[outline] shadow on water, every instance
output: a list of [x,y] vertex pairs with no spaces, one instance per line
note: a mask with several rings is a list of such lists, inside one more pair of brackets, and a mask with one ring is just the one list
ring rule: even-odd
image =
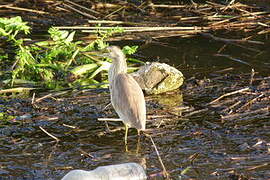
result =
[[[219,53],[228,54],[247,62],[250,66],[222,57],[213,56],[223,47],[224,43],[212,41],[205,38],[194,38],[192,39],[171,39],[161,42],[155,42],[143,46],[137,55],[147,61],[156,61],[167,62],[181,70],[186,77],[187,81],[181,92],[175,92],[164,95],[146,96],[148,115],[147,128],[154,130],[152,135],[167,169],[173,179],[180,179],[181,173],[186,167],[192,167],[182,178],[186,177],[198,179],[235,179],[246,178],[265,179],[270,178],[269,150],[270,146],[269,127],[269,117],[244,124],[231,122],[224,122],[217,110],[203,106],[223,94],[215,91],[200,91],[188,86],[193,77],[202,79],[215,77],[213,72],[228,68],[232,68],[227,74],[251,73],[251,66],[261,75],[269,75],[270,58],[269,43],[262,46],[253,47],[261,52],[253,51],[229,45]],[[136,154],[137,144],[136,130],[130,130],[129,138],[129,152],[125,151],[123,130],[110,133],[106,133],[104,123],[97,121],[97,117],[117,117],[112,107],[102,110],[109,103],[109,91],[104,90],[70,92],[65,95],[45,99],[31,106],[31,99],[20,100],[16,99],[1,100],[1,109],[19,117],[26,114],[26,118],[22,119],[14,118],[7,125],[3,124],[0,130],[0,159],[1,165],[0,176],[8,178],[27,179],[58,179],[72,169],[85,169],[90,170],[103,165],[117,164],[127,162],[139,162],[145,166],[150,179],[163,179],[158,175],[162,169],[149,139],[145,137],[141,139],[140,150]],[[39,125],[59,138],[60,142],[56,143],[53,139],[40,130]],[[117,122],[110,122],[109,128],[113,129],[123,126]],[[222,88],[226,88],[228,84],[224,83]],[[137,42],[128,42],[132,45]],[[198,110],[202,111],[192,114]]]

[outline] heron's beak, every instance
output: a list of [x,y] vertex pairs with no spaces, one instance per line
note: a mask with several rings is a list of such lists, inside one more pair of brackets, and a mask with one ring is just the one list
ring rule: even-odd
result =
[[104,53],[102,54],[98,55],[101,57],[107,58],[110,58],[109,53]]
[[98,54],[97,52],[97,56],[106,58],[110,58],[109,52],[107,48],[105,48],[100,51],[99,52]]
[[109,52],[106,48],[104,49],[103,49],[99,51],[96,51],[86,52],[84,53],[92,56],[96,56],[106,58],[110,58],[110,56]]

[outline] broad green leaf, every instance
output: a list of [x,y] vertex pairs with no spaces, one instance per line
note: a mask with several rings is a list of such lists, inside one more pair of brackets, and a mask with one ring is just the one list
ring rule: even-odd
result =
[[96,64],[86,64],[84,65],[78,66],[72,69],[70,72],[75,75],[79,76],[85,73],[93,70],[99,66]]

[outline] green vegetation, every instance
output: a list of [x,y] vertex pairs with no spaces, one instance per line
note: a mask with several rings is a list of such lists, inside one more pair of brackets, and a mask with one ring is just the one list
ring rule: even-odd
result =
[[[66,87],[74,87],[91,85],[91,87],[102,87],[107,86],[107,71],[110,65],[109,60],[99,56],[103,52],[99,52],[110,45],[106,41],[106,39],[116,33],[121,33],[123,30],[117,27],[108,30],[106,33],[97,31],[97,39],[85,45],[82,41],[74,41],[75,32],[61,31],[53,27],[48,30],[51,40],[36,42],[23,37],[30,34],[30,27],[19,17],[15,17],[13,18],[0,18],[0,38],[4,40],[0,45],[0,78],[2,86],[6,88],[23,87],[40,87],[48,89],[60,89]],[[131,47],[127,46],[122,49],[125,54],[132,54],[136,52],[137,46]],[[131,59],[130,63],[138,63],[138,60]]]
[[[9,113],[3,112],[0,111],[0,123],[1,121],[0,127],[1,129],[1,127],[11,123],[11,121],[15,119],[17,117],[7,114]],[[0,105],[0,110],[2,108]]]

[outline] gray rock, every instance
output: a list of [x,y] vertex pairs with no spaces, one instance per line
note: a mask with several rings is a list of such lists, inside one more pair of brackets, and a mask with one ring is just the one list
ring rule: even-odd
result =
[[138,83],[142,89],[147,93],[145,94],[158,94],[174,90],[178,88],[183,84],[184,78],[183,74],[178,70],[175,68],[164,63],[160,63],[154,62],[152,63],[148,63],[140,68],[138,71],[131,74]]

